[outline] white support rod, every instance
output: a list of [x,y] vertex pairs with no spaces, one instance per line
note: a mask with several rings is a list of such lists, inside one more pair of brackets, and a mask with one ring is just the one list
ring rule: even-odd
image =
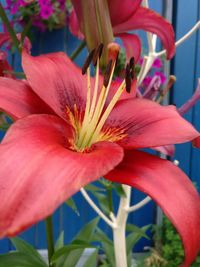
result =
[[[149,32],[147,32],[147,37],[148,43],[149,53],[153,53],[155,50],[154,49],[153,38],[153,34]],[[149,8],[149,5],[148,0],[143,0],[143,1],[142,5],[147,8]]]
[[81,188],[80,191],[83,196],[88,203],[101,218],[113,229],[117,228],[116,227],[116,224],[112,221],[109,219],[108,218],[99,208],[90,197],[84,188]]
[[151,201],[151,199],[148,195],[147,197],[143,199],[143,200],[136,204],[128,208],[127,211],[128,213],[133,212],[141,208]]
[[[200,21],[198,21],[193,27],[190,31],[189,31],[175,43],[176,47],[177,47],[185,41],[196,31],[200,28]],[[166,50],[163,50],[154,54],[156,55],[154,56],[159,57],[166,54]]]
[[[146,60],[144,60],[138,77],[137,86],[141,85],[142,82],[149,71],[150,70],[153,63],[155,59],[156,58],[166,54],[166,50],[163,50],[159,52],[155,52],[155,49],[152,53],[150,50],[152,46],[153,47],[155,48],[155,40],[151,39],[153,40],[151,45],[149,44],[150,40],[148,37],[149,48],[149,54],[143,58],[146,58]],[[190,31],[189,31],[181,38],[175,43],[176,48],[177,47],[185,41],[196,31],[200,28],[200,21],[198,21]],[[148,32],[147,35],[148,36]]]
[[127,267],[128,265],[127,261],[126,244],[126,226],[128,215],[127,209],[130,207],[131,191],[131,187],[126,185],[122,185],[126,195],[125,197],[121,197],[119,206],[116,218],[117,227],[113,230],[114,252],[115,250],[115,261],[116,267]]

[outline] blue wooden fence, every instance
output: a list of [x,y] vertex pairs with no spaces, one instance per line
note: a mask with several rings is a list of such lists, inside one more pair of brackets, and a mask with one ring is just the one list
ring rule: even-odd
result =
[[[177,78],[177,82],[171,96],[171,101],[179,106],[182,104],[191,96],[196,85],[197,79],[200,75],[200,34],[196,32],[187,42],[177,49],[177,55],[172,65],[172,69]],[[53,219],[55,224],[54,234],[56,238],[61,230],[65,230],[65,242],[69,242],[84,223],[90,220],[96,215],[88,205],[79,193],[74,197],[80,211],[79,217],[65,205],[59,208],[56,212]],[[64,51],[70,54],[78,45],[77,40],[66,30],[58,30],[51,33],[35,33],[35,37],[33,45],[33,54],[45,53],[55,51]],[[179,38],[191,28],[200,17],[200,4],[198,0],[186,1],[188,0],[178,0],[173,2],[174,14],[174,24],[176,28],[176,37]],[[200,152],[192,148],[191,144],[177,146],[176,158],[180,161],[181,168],[200,186],[200,177],[199,179],[200,169],[199,162],[200,156]],[[152,201],[142,209],[130,215],[129,221],[140,226],[155,222],[156,214],[156,206]],[[44,223],[42,221],[20,235],[32,244],[37,248],[45,248],[46,244]],[[199,104],[185,116],[186,118],[194,124],[200,131],[200,104]],[[0,241],[0,253],[8,251],[12,248],[9,239],[4,239]],[[150,5],[160,12],[163,8],[162,1],[151,0]],[[144,195],[136,191],[133,195],[133,203],[138,202]],[[76,63],[82,62],[86,54],[86,49],[76,58]],[[149,241],[143,241],[135,248],[139,251],[145,245],[149,245]],[[101,226],[108,232],[108,227],[101,221]],[[16,68],[19,64],[19,60],[15,59],[15,64]]]

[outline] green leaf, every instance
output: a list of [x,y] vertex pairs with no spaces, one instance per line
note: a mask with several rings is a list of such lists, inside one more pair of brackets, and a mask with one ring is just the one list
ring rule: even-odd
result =
[[0,267],[37,267],[47,267],[47,265],[45,264],[41,264],[37,261],[36,261],[28,255],[22,252],[18,252],[19,251],[15,252],[11,252],[7,254],[4,254],[0,255]]
[[80,215],[80,214],[76,205],[75,200],[74,202],[73,198],[69,198],[69,199],[65,201],[66,205],[72,209],[79,217]]
[[101,188],[92,184],[89,184],[84,187],[85,189],[86,190],[91,192],[95,191],[93,192],[105,191],[105,189],[103,188]]
[[97,266],[98,254],[98,250],[96,249],[88,258],[83,267],[93,267]]
[[85,244],[73,244],[64,246],[58,250],[56,251],[52,257],[51,261],[52,263],[56,262],[57,259],[69,252],[74,251],[72,250],[82,249],[82,248],[84,249],[90,247],[94,247],[92,246],[87,243]]
[[114,244],[113,243],[112,240],[110,240],[106,234],[99,228],[97,228],[96,231],[93,236],[93,241],[97,241],[104,242],[110,245]]
[[93,240],[101,242],[102,246],[107,258],[107,260],[111,267],[115,267],[115,263],[114,248],[112,240],[110,240],[104,232],[99,228],[97,228],[97,230],[94,235]]
[[139,227],[135,225],[131,224],[127,224],[126,227],[126,231],[129,232],[133,232],[139,234],[144,237],[148,239],[150,238],[146,235],[146,231],[152,226],[151,224],[141,227]]
[[113,183],[113,188],[119,197],[126,197],[126,194],[121,184]]
[[99,205],[102,210],[105,214],[109,214],[110,212],[108,199],[107,195],[101,192],[100,193],[98,192],[93,192],[93,195],[97,198],[98,202]]
[[148,239],[150,238],[146,235],[146,231],[152,226],[150,225],[148,225],[141,228],[136,227],[138,226],[132,225],[128,225],[129,230],[130,228],[135,230],[126,237],[127,254],[132,253],[132,250],[136,243],[143,237],[147,238]]
[[97,217],[85,225],[75,237],[73,240],[73,241],[78,239],[79,240],[86,241],[90,242],[91,240],[96,227],[99,221],[99,217]]
[[[76,243],[77,240],[85,241],[88,245],[91,240],[97,225],[99,221],[99,217],[97,217],[85,225],[75,237],[72,242],[74,245],[78,245]],[[76,265],[80,258],[85,248],[89,246],[85,246],[82,244],[81,243],[82,247],[83,248],[81,248],[67,252],[64,258],[63,257],[63,262],[61,266],[62,267],[69,267],[76,266]],[[53,256],[54,258],[55,253],[57,253],[56,251]]]
[[55,244],[55,251],[56,251],[64,246],[64,231],[62,231],[59,236]]
[[15,237],[10,239],[12,243],[18,252],[22,252],[23,253],[29,257],[29,260],[33,260],[38,263],[38,266],[47,266],[43,259],[36,249],[35,249],[29,244],[20,238],[19,237]]

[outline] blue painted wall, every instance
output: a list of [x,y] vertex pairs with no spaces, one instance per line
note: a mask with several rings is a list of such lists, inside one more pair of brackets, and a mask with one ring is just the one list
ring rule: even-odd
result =
[[[172,66],[172,70],[177,77],[177,82],[171,96],[171,101],[179,106],[182,104],[191,96],[196,85],[197,77],[200,77],[200,34],[194,34],[187,42],[177,49],[177,54]],[[64,205],[57,210],[54,216],[55,228],[55,237],[57,237],[59,232],[64,229],[66,236],[66,242],[69,242],[83,224],[96,215],[81,196],[77,193],[75,199],[80,210],[80,218]],[[58,30],[51,33],[35,33],[35,38],[33,42],[33,54],[44,53],[63,50],[69,54],[78,46],[77,40],[66,30]],[[176,28],[176,35],[178,39],[191,28],[200,17],[200,4],[198,0],[193,0],[191,4],[186,0],[178,0],[174,2],[174,24]],[[176,158],[181,161],[180,165],[192,179],[200,185],[200,177],[199,179],[200,169],[199,162],[200,156],[199,151],[193,149],[190,144],[177,146]],[[46,246],[44,222],[41,222],[24,232],[21,236],[37,248],[45,248]],[[140,225],[143,225],[155,222],[156,210],[154,203],[152,201],[142,209],[130,215],[130,222]],[[194,109],[187,114],[186,118],[195,124],[200,131],[200,104],[198,104]],[[8,251],[11,247],[10,242],[6,239],[0,241],[0,253]],[[162,11],[162,1],[155,1],[151,0],[150,3],[158,11]],[[87,53],[85,49],[76,59],[76,63],[82,62]],[[133,195],[133,203],[139,200],[144,196],[140,193],[136,191]],[[145,245],[149,245],[147,241],[142,241],[137,247],[138,251]],[[106,230],[109,228],[103,223],[101,223],[102,227]],[[15,59],[15,66],[19,65],[19,59]]]

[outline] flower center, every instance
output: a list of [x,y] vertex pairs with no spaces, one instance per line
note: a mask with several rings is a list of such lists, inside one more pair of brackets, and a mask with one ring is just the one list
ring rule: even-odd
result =
[[[83,74],[87,73],[87,97],[85,111],[83,119],[81,125],[75,128],[77,132],[76,135],[75,148],[79,151],[83,151],[87,148],[90,148],[92,144],[98,141],[108,140],[109,141],[118,141],[126,136],[123,129],[114,127],[114,128],[107,129],[102,133],[102,129],[106,121],[117,102],[120,98],[122,94],[125,89],[129,94],[131,87],[131,82],[134,70],[133,57],[130,61],[126,68],[126,76],[117,89],[109,103],[106,102],[109,93],[119,51],[119,46],[115,44],[110,45],[110,48],[108,48],[108,53],[110,56],[109,63],[108,63],[105,71],[103,85],[99,91],[99,72],[100,68],[99,66],[103,45],[101,44],[98,48],[93,50],[89,55],[83,67],[82,72]],[[93,94],[91,94],[90,64],[92,60],[94,65],[96,65],[96,74],[94,87]]]

